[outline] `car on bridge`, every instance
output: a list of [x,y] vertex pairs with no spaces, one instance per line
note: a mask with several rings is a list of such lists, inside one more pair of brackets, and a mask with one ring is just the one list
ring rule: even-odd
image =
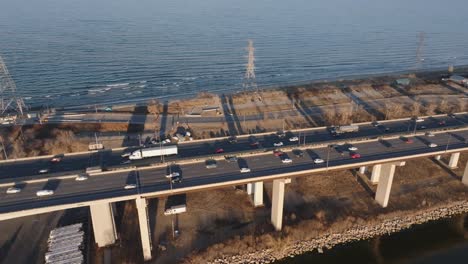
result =
[[274,150],[273,152],[274,156],[278,157],[284,154],[284,152],[280,150]]
[[352,146],[348,147],[348,150],[351,151],[357,151],[358,149],[358,148],[354,146]]
[[8,194],[13,194],[21,192],[21,189],[16,187],[9,187],[6,192]]
[[290,138],[289,139],[290,142],[295,142],[299,141],[299,138],[296,136],[294,136]]
[[222,148],[217,148],[215,151],[216,154],[223,153],[224,153],[224,149]]
[[45,174],[49,172],[49,169],[48,168],[45,168],[41,169],[37,172],[40,174]]
[[287,163],[292,163],[292,159],[291,159],[288,157],[282,157],[281,159],[282,163],[289,164]]
[[208,159],[210,160],[206,160],[205,165],[206,168],[209,169],[217,168],[217,164],[216,160],[212,159]]
[[304,156],[304,152],[302,150],[298,149],[293,149],[292,152],[296,157],[302,157]]
[[180,183],[182,182],[182,178],[179,174],[179,176],[172,177],[171,179],[171,183]]
[[431,148],[434,148],[438,146],[438,145],[434,143],[431,143],[427,145]]
[[84,181],[88,179],[88,176],[84,174],[82,174],[78,175],[75,179],[75,181]]
[[237,157],[233,155],[229,156],[225,156],[225,160],[230,163],[235,162],[237,162]]
[[64,156],[62,153],[61,155],[57,155],[53,157],[52,158],[50,161],[52,163],[57,163],[61,162],[64,157]]
[[136,184],[126,184],[124,187],[124,189],[128,189],[126,190],[131,189],[135,189],[136,188]]
[[54,191],[52,190],[43,189],[45,190],[40,190],[36,192],[36,195],[40,197],[45,196],[53,195],[54,193]]
[[360,157],[362,156],[358,153],[351,153],[350,155],[352,159],[362,158]]
[[425,136],[430,137],[434,137],[435,136],[434,133],[430,132],[426,132],[425,135]]
[[273,146],[278,147],[285,145],[283,143],[283,142],[280,141],[278,142],[273,143]]
[[316,164],[320,164],[324,163],[324,160],[319,158],[316,158],[316,160],[315,158],[313,162]]
[[243,166],[240,170],[241,173],[247,173],[251,171],[250,168],[244,167]]
[[172,172],[168,174],[167,173],[166,178],[172,178],[180,176],[180,173],[178,172]]
[[414,141],[410,138],[404,137],[402,135],[401,140],[407,144],[412,144],[413,142]]

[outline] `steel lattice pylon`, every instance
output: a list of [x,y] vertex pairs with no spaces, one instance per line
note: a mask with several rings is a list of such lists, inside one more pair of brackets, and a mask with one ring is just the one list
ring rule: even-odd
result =
[[255,60],[253,42],[252,40],[248,40],[248,45],[247,49],[248,53],[248,62],[246,66],[246,72],[244,76],[243,85],[243,90],[245,91],[254,90],[257,95],[261,101],[261,96],[256,82],[255,71],[255,66],[254,62]]
[[17,97],[16,92],[16,86],[8,71],[8,70],[1,56],[0,57],[0,117],[24,117],[26,107],[24,102],[21,97]]

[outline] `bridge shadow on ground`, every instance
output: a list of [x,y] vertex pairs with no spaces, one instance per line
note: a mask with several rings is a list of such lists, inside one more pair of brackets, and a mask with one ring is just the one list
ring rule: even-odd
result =
[[129,122],[127,130],[125,139],[123,141],[122,146],[125,147],[132,146],[140,144],[141,137],[144,131],[146,121],[148,113],[148,108],[146,105],[142,106],[136,106],[132,115]]
[[378,120],[382,120],[385,118],[385,114],[380,111],[365,101],[360,99],[359,97],[354,94],[352,89],[350,87],[346,86],[344,87],[343,88],[343,93],[353,102],[358,106],[363,106],[363,110],[365,110],[369,114],[374,117]]
[[232,97],[230,96],[229,104],[228,101],[227,95],[223,94],[220,96],[221,102],[221,106],[222,104],[224,116],[228,126],[228,131],[229,135],[239,135],[239,131],[236,127],[236,122],[238,127],[240,126],[240,123],[237,116],[235,115],[235,111],[234,109],[230,110],[232,101]]
[[[300,114],[308,124],[309,128],[310,127],[324,126],[325,124],[323,118],[313,117],[314,116],[312,107],[307,106],[304,102],[304,101],[299,98],[299,95],[292,91],[288,89],[286,92],[289,100],[292,102],[294,102],[294,106]],[[317,112],[315,116],[323,116],[323,112],[320,107],[315,107],[315,111]]]

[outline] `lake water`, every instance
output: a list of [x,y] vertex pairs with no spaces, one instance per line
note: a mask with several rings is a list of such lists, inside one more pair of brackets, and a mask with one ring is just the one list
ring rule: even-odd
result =
[[[326,264],[357,263],[400,264],[463,264],[468,263],[468,221],[466,213],[465,215],[431,222],[421,225],[416,226],[410,229],[390,235],[381,237],[366,241],[361,241],[338,246],[330,250],[324,250],[324,253],[320,254],[315,251],[295,257],[276,262],[276,264],[328,263]],[[465,218],[465,226],[460,225],[459,220]]]
[[[17,85],[17,89],[30,105],[52,104],[61,105],[103,104],[139,100],[150,97],[169,97],[194,94],[200,91],[233,91],[241,89],[245,68],[247,39],[253,39],[256,50],[256,73],[258,85],[275,85],[346,76],[400,71],[404,70],[446,67],[450,64],[460,65],[468,63],[468,21],[466,14],[468,3],[464,0],[441,1],[437,0],[353,0],[317,0],[313,1],[301,0],[239,0],[235,1],[221,0],[142,0],[136,1],[112,0],[40,0],[0,0],[0,51]],[[424,32],[422,41],[419,32]]]

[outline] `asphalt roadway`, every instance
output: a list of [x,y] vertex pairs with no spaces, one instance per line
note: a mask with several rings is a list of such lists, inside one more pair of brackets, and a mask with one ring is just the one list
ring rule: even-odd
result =
[[[280,139],[276,133],[256,137],[259,143],[258,148],[263,148],[270,149],[274,148],[273,143],[281,141],[286,146],[292,146],[307,143],[332,143],[337,140],[349,140],[368,137],[371,138],[387,135],[418,132],[444,128],[454,128],[468,124],[468,114],[457,114],[455,118],[447,116],[426,118],[423,122],[416,122],[409,120],[385,122],[379,126],[375,126],[370,124],[359,126],[359,132],[343,134],[339,136],[334,136],[326,129],[311,129],[296,135],[290,132],[286,132],[286,136]],[[128,159],[120,157],[124,153],[130,152],[130,150],[121,150],[117,151],[107,150],[100,153],[88,153],[70,156],[66,156],[60,163],[54,164],[50,162],[50,158],[46,158],[14,162],[0,163],[0,182],[4,182],[19,177],[30,177],[41,178],[54,177],[58,175],[82,173],[88,167],[100,165],[105,168],[109,168],[123,166],[143,166],[163,161],[161,157],[149,158],[128,163]],[[243,151],[250,151],[252,148],[248,142],[252,139],[244,137],[237,140],[237,143],[232,144],[225,139],[216,139],[200,142],[196,141],[179,144],[179,154],[175,156],[171,156],[165,157],[165,161],[175,162],[181,158],[191,158],[191,157],[216,155],[215,151],[221,147],[225,152],[217,155],[225,155],[232,153]],[[293,136],[297,136],[301,139],[296,142],[290,142],[289,138]],[[40,169],[49,169],[48,173],[38,176]],[[445,122],[442,126],[440,122]]]
[[[388,158],[395,158],[418,154],[429,154],[438,151],[467,148],[468,130],[437,134],[433,137],[423,136],[410,137],[414,143],[408,143],[402,138],[372,141],[354,144],[357,149],[356,153],[362,154],[361,158],[352,159],[349,149],[350,145],[337,145],[332,148],[326,147],[314,149],[304,149],[302,157],[297,157],[293,152],[285,152],[294,162],[287,164],[282,163],[280,158],[273,155],[272,150],[261,155],[250,156],[231,163],[223,160],[217,162],[217,168],[207,169],[204,162],[184,165],[171,165],[171,171],[176,171],[180,173],[183,179],[181,183],[171,183],[165,176],[170,168],[155,168],[126,172],[120,172],[91,176],[85,181],[76,181],[72,179],[59,180],[55,179],[40,183],[19,183],[16,185],[22,189],[21,193],[12,194],[6,194],[6,187],[0,188],[0,213],[5,213],[28,209],[71,203],[77,203],[99,199],[109,198],[135,194],[141,194],[159,191],[195,186],[202,188],[204,184],[218,183],[235,180],[240,180],[283,173],[312,169],[327,166],[327,156],[329,169],[333,170],[335,166],[370,161],[376,161]],[[42,189],[55,190],[52,196],[37,197],[36,192]],[[240,173],[240,167],[248,166],[252,172]],[[326,161],[321,164],[314,164],[313,159],[320,158]],[[127,190],[123,188],[128,184],[136,184],[136,188]],[[430,148],[429,143],[436,143],[437,147]],[[319,173],[312,176],[320,176]]]

